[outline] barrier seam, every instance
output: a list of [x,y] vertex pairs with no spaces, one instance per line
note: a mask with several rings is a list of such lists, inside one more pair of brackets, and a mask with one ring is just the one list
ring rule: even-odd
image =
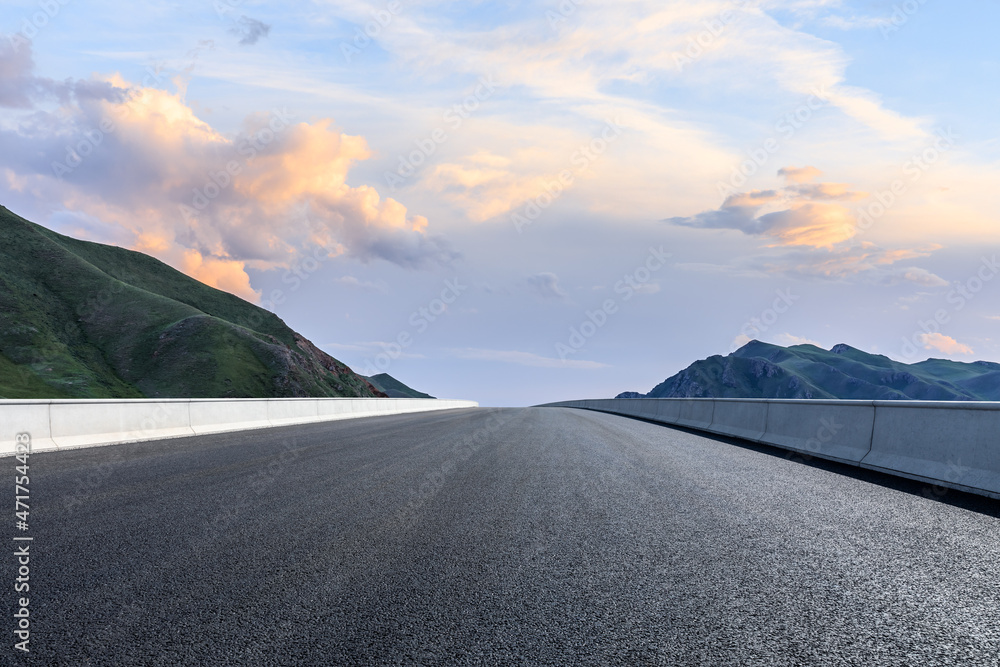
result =
[[869,441],[869,450],[859,461],[857,465],[861,467],[868,455],[870,455],[872,451],[874,442],[874,437],[879,409],[873,400],[872,404],[873,410],[873,420],[871,433]]
[[758,442],[763,442],[763,438],[767,434],[769,426],[769,410],[771,401],[765,399],[765,420],[764,429],[762,433],[758,438]]
[[49,429],[49,438],[55,447],[57,451],[60,449],[60,445],[56,442],[53,431],[52,422],[52,412],[51,408],[52,404],[50,400],[46,407]]

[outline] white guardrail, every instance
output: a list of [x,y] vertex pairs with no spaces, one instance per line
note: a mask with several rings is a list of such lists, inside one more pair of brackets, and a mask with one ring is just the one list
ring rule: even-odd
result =
[[542,406],[587,409],[617,414],[729,436],[904,477],[1000,499],[1000,402],[868,401],[834,400],[730,399],[644,399],[571,400]]
[[330,398],[305,399],[170,399],[0,400],[0,457],[15,454],[15,437],[25,432],[30,435],[32,452],[55,450],[243,430],[374,416],[478,407],[475,401],[432,399]]

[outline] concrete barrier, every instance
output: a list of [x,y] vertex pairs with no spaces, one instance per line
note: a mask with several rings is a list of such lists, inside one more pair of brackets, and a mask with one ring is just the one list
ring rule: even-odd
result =
[[548,404],[540,407],[572,407],[639,417],[670,425],[677,425],[775,446],[813,456],[1000,499],[1000,402],[860,401],[833,400],[723,399],[599,399]]
[[766,431],[759,441],[764,443],[774,445],[805,454],[857,465],[870,452],[875,409],[872,401],[802,400],[769,400]]
[[709,428],[714,433],[735,437],[758,442],[763,438],[767,426],[769,405],[768,401],[758,401],[735,399],[714,399],[713,420]]
[[83,400],[0,400],[0,456],[14,455],[16,434],[30,434],[33,452],[197,435],[358,417],[477,407],[478,403],[469,401],[423,399],[209,399],[119,400],[105,399]]
[[644,403],[649,399],[619,399],[618,401],[619,405],[615,411],[628,416],[639,417],[645,417],[647,413],[644,413]]
[[97,399],[92,401],[54,401],[49,405],[51,437],[59,449],[89,446],[105,443],[110,433],[122,441],[133,441],[158,438],[188,436],[194,433],[191,427],[187,400],[144,400],[122,401]]
[[680,412],[682,400],[657,400],[657,408],[655,411],[655,420],[662,423],[676,425],[680,417]]
[[271,426],[313,422],[321,420],[318,410],[318,399],[304,399],[286,398],[284,399],[267,399],[267,419]]
[[206,434],[237,430],[271,427],[267,412],[267,399],[206,399],[190,402],[190,425],[195,434]]
[[861,463],[862,467],[900,475],[1000,498],[1000,409],[996,403],[901,402],[877,401],[875,405],[876,414],[871,450]]
[[702,399],[681,399],[679,414],[675,425],[693,428],[708,430],[712,424],[714,411],[714,399]]
[[12,455],[15,451],[16,435],[25,433],[30,436],[31,452],[58,449],[51,437],[49,414],[49,401],[26,400],[10,400],[4,402],[12,405],[17,414],[17,419],[10,418],[10,415],[0,413],[0,455]]
[[365,410],[362,404],[363,399],[359,399],[344,398],[342,399],[317,399],[317,415],[321,421],[327,421],[366,416],[370,414],[374,414],[374,410]]

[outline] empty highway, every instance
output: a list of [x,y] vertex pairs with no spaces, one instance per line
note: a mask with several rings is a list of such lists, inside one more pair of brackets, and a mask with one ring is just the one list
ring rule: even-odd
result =
[[[9,613],[3,664],[93,665],[999,665],[1000,656],[1000,511],[997,503],[829,464],[804,463],[774,451],[620,417],[577,410],[535,408],[470,410],[364,419],[32,455],[31,656],[14,651]],[[16,559],[3,559],[7,582],[16,579]],[[12,584],[5,582],[7,610],[14,607]]]

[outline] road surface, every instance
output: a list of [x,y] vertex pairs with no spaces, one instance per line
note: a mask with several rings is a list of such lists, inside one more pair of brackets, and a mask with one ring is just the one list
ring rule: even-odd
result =
[[[1000,665],[1000,525],[998,503],[831,464],[804,463],[772,450],[606,414],[564,409],[467,410],[376,418],[31,455],[31,654],[13,650],[14,620],[7,614],[2,664],[87,665]],[[14,609],[15,557],[4,558],[8,609]]]

